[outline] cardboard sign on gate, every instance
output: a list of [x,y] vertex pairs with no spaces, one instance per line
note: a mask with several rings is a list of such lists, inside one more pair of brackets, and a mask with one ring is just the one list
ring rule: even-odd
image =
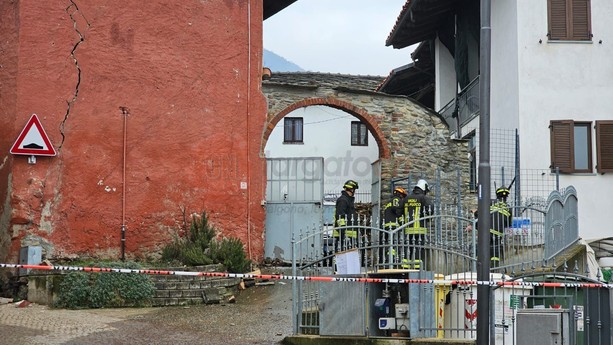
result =
[[56,151],[50,141],[36,114],[32,114],[31,117],[13,145],[10,151],[11,154],[23,155],[56,156]]
[[336,274],[360,274],[360,261],[359,252],[356,248],[356,250],[352,250],[343,252],[340,252],[335,255],[336,265],[337,267]]

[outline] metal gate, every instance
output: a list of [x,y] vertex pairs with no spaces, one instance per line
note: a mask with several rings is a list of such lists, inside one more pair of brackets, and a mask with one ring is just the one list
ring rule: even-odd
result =
[[[265,251],[265,257],[286,262],[291,261],[292,239],[298,236],[298,232],[304,232],[310,228],[319,227],[322,222],[323,214],[322,204],[323,200],[323,171],[324,161],[322,157],[313,157],[307,158],[302,157],[298,158],[267,158],[266,212]],[[322,246],[316,246],[312,251]],[[305,253],[309,250],[304,247]]]

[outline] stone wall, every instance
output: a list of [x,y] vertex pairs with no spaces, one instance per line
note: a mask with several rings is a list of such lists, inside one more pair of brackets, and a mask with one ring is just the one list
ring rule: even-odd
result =
[[166,306],[181,305],[204,304],[215,304],[225,302],[237,289],[237,287],[240,282],[240,278],[226,278],[195,276],[153,276],[152,279],[155,283],[156,288],[156,292],[152,302],[152,306]]
[[[0,149],[0,261],[16,262],[21,247],[40,243],[47,259],[97,258],[138,260],[155,258],[181,227],[184,209],[188,214],[205,212],[223,236],[239,238],[245,245],[249,258],[257,261],[263,254],[264,209],[260,205],[265,187],[265,162],[258,157],[258,146],[266,113],[265,99],[260,91],[263,2],[225,1],[151,0],[146,3],[105,0],[97,2],[45,1],[3,1],[0,5],[0,50],[3,62],[0,71]],[[56,157],[38,157],[36,164],[28,164],[28,156],[12,156],[8,151],[33,113],[37,114],[57,153]]]
[[[237,289],[241,279],[236,278],[172,275],[149,275],[155,285],[156,290],[152,300],[152,306],[167,306],[201,304],[215,304],[225,302],[229,296],[234,294]],[[68,271],[34,273],[28,276],[27,297],[28,301],[44,305],[52,305],[58,299],[59,287]],[[187,268],[183,267],[166,268],[162,270],[177,271],[216,272],[225,271],[220,265],[209,265],[200,267]]]
[[[467,200],[475,198],[469,192],[469,173],[468,146],[467,142],[452,139],[447,125],[438,114],[424,107],[405,96],[396,96],[365,90],[375,84],[358,82],[360,77],[329,74],[306,73],[311,81],[304,81],[305,75],[298,74],[302,79],[290,73],[272,74],[271,79],[263,84],[263,90],[268,100],[268,110],[267,125],[261,146],[262,153],[266,144],[266,140],[278,122],[293,110],[312,105],[323,105],[346,111],[365,123],[375,138],[378,145],[381,163],[382,199],[387,200],[390,195],[391,179],[410,175],[423,177],[431,181],[435,180],[439,169],[441,176],[451,176],[443,183],[456,184],[456,171],[460,171],[463,194]],[[450,203],[456,202],[457,194],[450,193],[441,196],[443,202]],[[369,80],[374,77],[361,77]]]

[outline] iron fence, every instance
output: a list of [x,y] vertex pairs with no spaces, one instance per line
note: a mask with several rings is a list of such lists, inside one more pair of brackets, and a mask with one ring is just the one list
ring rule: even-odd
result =
[[[473,339],[476,335],[476,265],[477,223],[471,208],[440,204],[432,209],[429,215],[421,219],[426,224],[427,232],[422,237],[409,234],[413,222],[396,228],[383,228],[379,217],[359,217],[347,220],[349,226],[336,229],[341,236],[335,237],[332,226],[313,227],[300,232],[292,241],[293,276],[318,277],[312,280],[307,278],[294,281],[294,333],[299,334],[316,334],[330,336],[366,336],[371,337],[404,336],[415,338],[458,338]],[[581,342],[586,337],[602,339],[609,337],[611,331],[587,322],[610,322],[610,309],[596,307],[595,300],[599,298],[610,303],[608,289],[597,284],[589,288],[579,285],[538,285],[544,282],[574,281],[596,283],[597,279],[589,278],[583,262],[575,261],[574,266],[562,252],[578,240],[576,225],[576,191],[571,187],[561,193],[554,191],[546,205],[512,205],[513,225],[504,230],[504,254],[499,265],[492,267],[493,293],[491,334],[495,334],[496,344],[520,344],[517,332],[520,322],[535,316],[524,311],[545,308],[566,313],[574,330],[571,335],[576,339],[568,344],[600,344],[605,342]],[[362,278],[372,278],[368,281],[355,282]]]

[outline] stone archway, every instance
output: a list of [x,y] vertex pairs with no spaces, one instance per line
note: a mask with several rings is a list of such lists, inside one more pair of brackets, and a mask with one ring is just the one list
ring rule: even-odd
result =
[[330,97],[328,98],[317,98],[305,99],[292,104],[275,114],[269,114],[263,135],[263,139],[260,148],[261,155],[263,155],[265,145],[272,131],[280,120],[288,114],[295,110],[303,107],[320,105],[329,106],[336,109],[344,111],[354,116],[364,123],[375,139],[379,148],[379,157],[383,159],[390,157],[390,146],[378,124],[373,117],[364,110],[346,101],[341,100]]
[[463,181],[469,181],[468,147],[466,142],[452,139],[447,125],[438,114],[405,96],[391,95],[374,91],[383,80],[382,77],[344,75],[323,73],[301,73],[273,73],[270,79],[262,81],[262,91],[267,99],[268,110],[260,145],[260,155],[264,158],[264,149],[271,133],[279,121],[289,113],[302,107],[322,105],[332,107],[348,113],[361,120],[373,135],[379,147],[379,152],[382,184],[381,197],[386,200],[390,192],[388,186],[395,177],[408,175],[417,172],[426,176],[434,177],[438,170],[444,173],[455,173],[460,166]]
[[[373,188],[372,203],[372,215],[378,219],[382,200],[388,200],[391,194],[391,181],[398,177],[405,177],[412,173],[417,173],[434,178],[438,174],[456,174],[461,166],[462,180],[468,181],[469,169],[467,143],[451,139],[448,127],[439,115],[404,96],[390,95],[373,91],[382,80],[382,78],[314,73],[275,73],[269,79],[262,82],[262,90],[267,100],[268,107],[260,144],[260,155],[264,159],[267,141],[279,138],[273,132],[280,121],[286,116],[299,109],[314,106],[330,107],[346,113],[360,120],[367,128],[377,144],[379,159],[376,172],[380,175],[380,182]],[[271,248],[276,246],[280,248],[288,243],[280,239],[287,235],[288,231],[294,235],[298,224],[291,223],[297,218],[283,217],[272,207],[267,215],[266,240],[268,248],[267,255],[278,255]],[[443,202],[451,202],[456,194],[442,195]],[[267,203],[267,209],[276,205],[277,201],[272,199],[272,203]],[[312,214],[317,211],[313,210],[302,214]],[[275,223],[276,218],[282,219]]]

